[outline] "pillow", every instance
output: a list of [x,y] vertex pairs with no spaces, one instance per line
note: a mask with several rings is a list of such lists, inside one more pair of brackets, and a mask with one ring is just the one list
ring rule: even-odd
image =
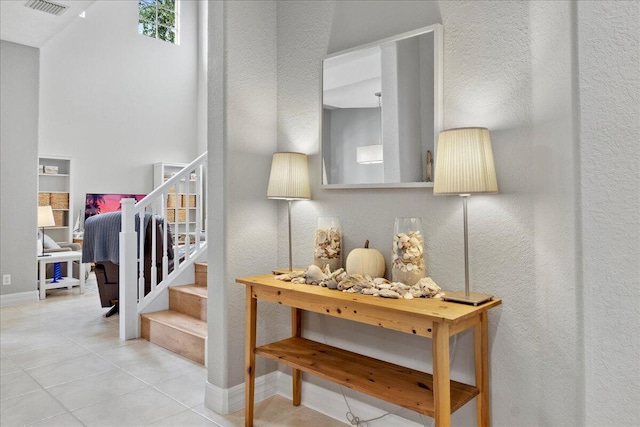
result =
[[[44,235],[44,249],[60,249],[61,247],[50,237],[45,234]],[[43,232],[39,231],[39,238],[42,238],[42,233]]]

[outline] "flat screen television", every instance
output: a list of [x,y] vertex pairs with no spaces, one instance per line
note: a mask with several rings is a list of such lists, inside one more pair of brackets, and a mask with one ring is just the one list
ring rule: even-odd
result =
[[116,194],[94,193],[87,193],[85,201],[85,220],[90,217],[103,213],[112,212],[121,210],[120,200],[128,198],[134,198],[138,202],[146,196],[145,194]]

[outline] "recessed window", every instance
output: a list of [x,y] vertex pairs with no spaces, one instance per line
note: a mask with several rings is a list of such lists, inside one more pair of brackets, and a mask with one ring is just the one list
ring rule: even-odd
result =
[[138,0],[139,12],[139,17],[138,32],[144,35],[177,44],[179,40],[178,27],[178,14],[179,0]]

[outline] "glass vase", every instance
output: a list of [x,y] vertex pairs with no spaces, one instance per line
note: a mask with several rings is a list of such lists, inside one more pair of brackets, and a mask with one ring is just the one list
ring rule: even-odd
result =
[[340,223],[338,217],[328,217],[322,216],[317,218],[317,225],[314,240],[314,255],[313,264],[324,270],[327,264],[332,272],[342,267],[342,232]]
[[412,286],[422,278],[426,277],[426,271],[424,259],[424,241],[421,218],[395,218],[392,254],[392,282],[400,282]]

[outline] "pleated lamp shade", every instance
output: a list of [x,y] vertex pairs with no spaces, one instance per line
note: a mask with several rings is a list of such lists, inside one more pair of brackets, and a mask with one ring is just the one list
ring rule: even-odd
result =
[[310,200],[310,189],[308,167],[307,156],[301,153],[285,152],[280,152],[273,155],[272,163],[267,193],[267,199],[273,199],[296,200]]
[[432,193],[445,195],[450,194],[498,193],[498,188],[489,130],[485,128],[460,128],[451,129],[440,132],[438,141],[435,165],[434,188]]

